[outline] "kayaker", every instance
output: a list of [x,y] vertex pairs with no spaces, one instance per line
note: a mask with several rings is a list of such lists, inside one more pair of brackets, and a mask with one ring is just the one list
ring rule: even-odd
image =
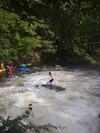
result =
[[49,84],[54,84],[54,82],[55,84],[54,79],[50,71],[49,74],[51,79],[46,83]]

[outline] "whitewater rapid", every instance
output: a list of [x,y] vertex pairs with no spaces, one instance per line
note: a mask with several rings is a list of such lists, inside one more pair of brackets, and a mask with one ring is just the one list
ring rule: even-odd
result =
[[[49,123],[57,127],[59,127],[55,130],[50,131],[53,133],[99,133],[100,131],[100,118],[98,118],[98,114],[100,113],[100,75],[99,71],[93,70],[66,69],[60,68],[59,70],[55,68],[46,68],[41,71],[40,71],[30,74],[25,74],[21,77],[14,76],[12,79],[8,79],[4,82],[0,83],[0,114],[4,116],[5,117],[10,116],[14,118],[22,114],[30,103],[33,105],[33,110],[28,120],[35,124],[47,124]],[[41,84],[46,84],[50,78],[48,74],[49,71],[51,71],[55,81],[55,85],[60,86],[58,87],[62,87],[66,90],[56,91],[55,88],[51,89],[43,87],[41,87]],[[39,85],[38,89],[37,87],[36,89],[35,85]]]

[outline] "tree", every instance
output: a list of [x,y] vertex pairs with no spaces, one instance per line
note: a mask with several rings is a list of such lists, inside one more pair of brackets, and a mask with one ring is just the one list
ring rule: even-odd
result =
[[[11,16],[11,18],[13,18],[12,14],[13,14],[17,17],[16,20],[11,19],[14,24],[15,25],[11,26],[12,30],[10,29],[6,29],[6,33],[7,31],[11,37],[13,32],[13,39],[10,38],[9,42],[13,45],[16,55],[15,57],[19,58],[18,54],[19,55],[24,55],[28,56],[32,54],[32,50],[34,51],[35,48],[39,47],[44,54],[47,59],[51,53],[54,57],[58,57],[60,62],[63,58],[64,61],[71,59],[72,61],[82,59],[80,60],[90,62],[93,64],[99,64],[99,57],[100,48],[99,51],[97,50],[99,46],[95,45],[98,43],[100,44],[100,27],[99,29],[100,23],[100,1],[98,0],[87,0],[89,1],[83,0],[82,1],[76,0],[43,0],[22,0],[24,1],[18,0],[4,0],[2,1],[1,2],[1,7],[7,14],[9,10],[9,12]],[[6,24],[3,25],[7,28]],[[16,47],[15,49],[15,45],[17,45]],[[25,52],[22,51],[25,50]],[[2,58],[4,57],[3,55]]]

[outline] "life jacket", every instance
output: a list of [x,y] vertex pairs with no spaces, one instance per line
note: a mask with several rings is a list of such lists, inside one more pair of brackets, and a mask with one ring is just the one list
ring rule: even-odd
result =
[[5,73],[5,68],[1,68],[0,71],[0,76]]

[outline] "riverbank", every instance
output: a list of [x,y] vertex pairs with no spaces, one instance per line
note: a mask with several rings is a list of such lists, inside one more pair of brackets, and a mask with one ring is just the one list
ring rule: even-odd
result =
[[[99,71],[100,70],[100,66],[98,65],[87,64],[89,63],[86,64],[86,63],[81,64],[83,63],[78,64],[80,63],[72,63],[72,62],[64,64],[59,64],[61,65],[53,63],[49,64],[51,63],[39,62],[31,62],[32,65],[29,67],[29,71],[25,72],[21,72],[18,70],[18,66],[20,66],[20,63],[16,63],[16,64],[12,62],[8,63],[12,66],[13,70],[13,75],[16,76],[14,75],[20,76],[20,75],[33,73],[37,71],[41,71],[47,68],[52,68],[53,69],[57,68],[58,70],[63,69],[73,69],[88,70],[98,70]],[[0,77],[0,79],[4,78],[2,77],[4,76]]]

